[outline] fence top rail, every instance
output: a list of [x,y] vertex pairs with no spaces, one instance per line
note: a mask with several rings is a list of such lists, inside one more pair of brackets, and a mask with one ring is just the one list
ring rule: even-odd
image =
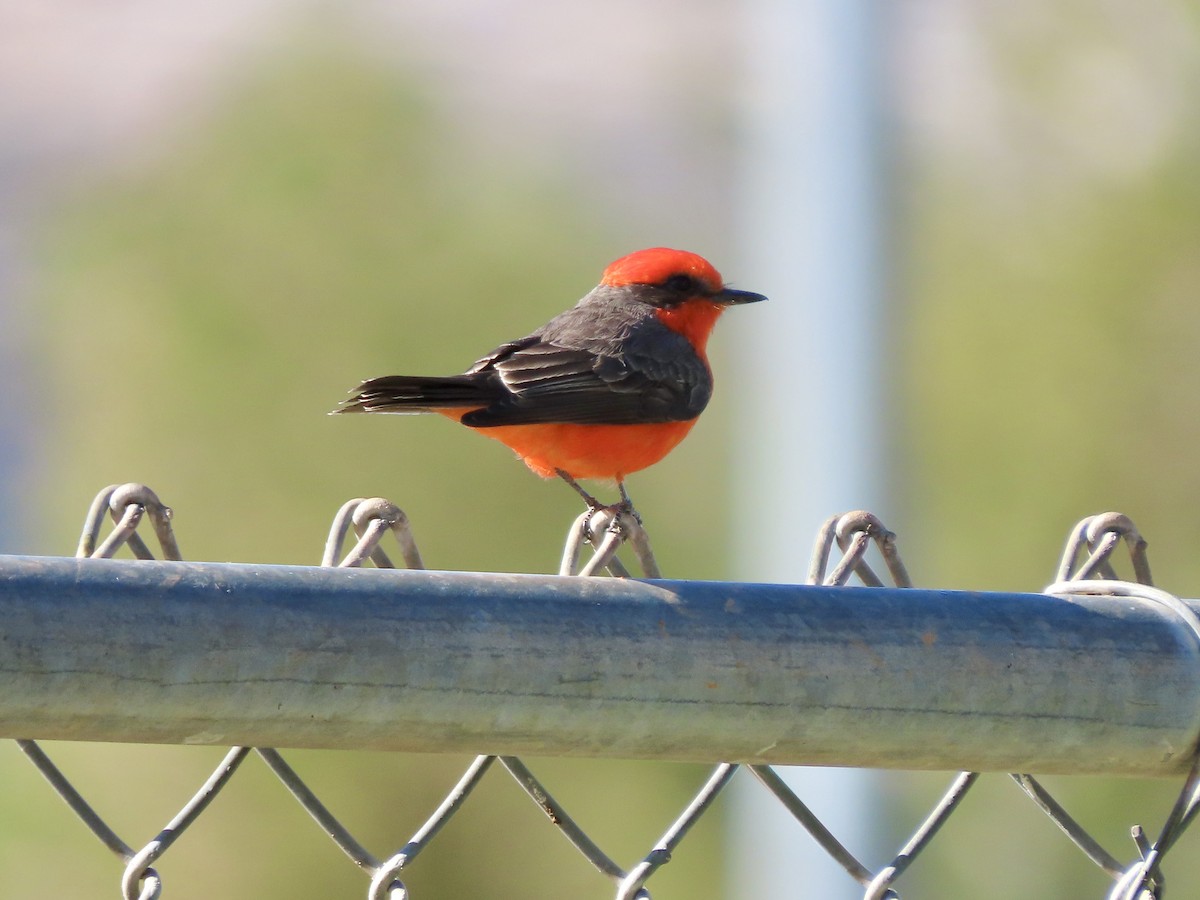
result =
[[557,576],[0,556],[0,737],[636,758],[989,771],[1171,775],[1188,768],[1200,733],[1200,638],[1179,612],[1147,596],[1067,595],[561,577]]

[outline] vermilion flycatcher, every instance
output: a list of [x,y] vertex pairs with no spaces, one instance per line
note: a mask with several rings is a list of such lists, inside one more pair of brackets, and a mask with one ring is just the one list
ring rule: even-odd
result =
[[575,479],[601,479],[618,483],[624,507],[633,510],[623,484],[627,475],[658,462],[686,436],[711,398],[713,380],[706,354],[707,339],[726,306],[764,300],[763,295],[727,288],[715,267],[697,254],[664,248],[637,251],[608,265],[599,284],[574,306],[525,338],[501,345],[460,375],[446,377],[388,376],[365,380],[335,413],[441,413],[511,447],[532,471],[544,477],[560,476],[579,492],[593,510],[601,505],[578,485]]

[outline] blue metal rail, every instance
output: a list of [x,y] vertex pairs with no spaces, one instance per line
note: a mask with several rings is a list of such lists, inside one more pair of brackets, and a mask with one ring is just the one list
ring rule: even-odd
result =
[[516,575],[0,556],[0,737],[508,754],[531,754],[938,769],[1165,775],[1186,770],[1200,732],[1200,643],[1186,617],[1151,599]]

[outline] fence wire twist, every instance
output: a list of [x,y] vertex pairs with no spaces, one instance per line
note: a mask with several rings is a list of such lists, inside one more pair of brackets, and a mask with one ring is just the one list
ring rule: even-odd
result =
[[[615,887],[616,900],[648,900],[647,881],[663,866],[737,773],[739,765],[716,764],[693,797],[645,855],[626,870],[610,857],[517,756],[477,756],[404,846],[385,856],[376,856],[360,842],[274,748],[232,747],[199,789],[157,835],[137,849],[118,836],[34,740],[18,740],[17,745],[96,838],[124,863],[119,887],[125,900],[153,900],[162,894],[163,880],[154,866],[223,789],[252,751],[264,762],[319,827],[369,879],[368,900],[405,900],[410,894],[400,876],[467,803],[472,792],[498,763],[578,852]],[[1145,542],[1131,520],[1117,512],[1084,518],[1071,531],[1050,593],[1095,594],[1132,598],[1162,606],[1186,624],[1200,646],[1200,621],[1184,602],[1152,585]],[[1162,865],[1166,855],[1200,811],[1200,757],[1196,757],[1179,795],[1153,843],[1138,824],[1131,831],[1138,857],[1127,865],[1102,847],[1031,774],[1013,773],[1010,778],[1090,860],[1114,881],[1108,900],[1159,900],[1163,895]],[[770,765],[748,765],[751,774],[864,890],[864,900],[899,898],[894,886],[960,806],[981,775],[961,771],[890,862],[874,870],[862,862],[831,832]],[[894,587],[913,587],[893,534],[871,512],[857,511],[830,517],[819,529],[808,572],[808,584],[844,587],[854,575],[867,588],[885,584],[866,557],[874,546]],[[87,514],[76,557],[109,558],[125,545],[138,560],[156,558],[137,530],[148,517],[163,559],[182,560],[172,527],[172,513],[146,485],[127,484],[109,486],[97,495]],[[345,503],[335,516],[322,556],[322,566],[359,567],[369,562],[380,568],[395,567],[383,544],[390,533],[406,568],[425,568],[405,513],[389,500],[356,498]],[[605,571],[618,578],[631,575],[617,553],[629,546],[645,578],[661,577],[645,529],[636,516],[602,508],[579,515],[568,531],[559,574],[586,577]],[[1135,580],[1118,580],[1113,557],[1124,542]],[[109,535],[100,538],[106,516],[115,523]],[[355,541],[343,554],[352,532]],[[588,546],[592,556],[581,561]]]

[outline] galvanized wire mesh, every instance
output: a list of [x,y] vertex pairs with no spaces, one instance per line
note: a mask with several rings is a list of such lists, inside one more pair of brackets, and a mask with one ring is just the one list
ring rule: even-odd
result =
[[[472,792],[491,772],[506,772],[598,874],[610,882],[617,900],[648,898],[647,882],[664,865],[742,767],[727,763],[715,764],[692,798],[642,856],[623,866],[597,843],[522,760],[514,756],[477,756],[412,836],[397,849],[376,853],[364,846],[277,749],[233,747],[179,812],[150,840],[137,846],[122,839],[34,740],[18,740],[18,746],[95,838],[121,860],[120,892],[126,900],[150,900],[163,894],[163,881],[156,866],[227,785],[250,754],[259,757],[316,824],[367,878],[367,898],[395,900],[410,897],[403,877],[453,817],[469,809]],[[1200,621],[1186,603],[1152,585],[1144,538],[1126,516],[1108,513],[1083,519],[1071,531],[1055,580],[1046,592],[1133,597],[1162,607],[1186,625],[1200,643]],[[1033,775],[1015,772],[1010,779],[1112,882],[1108,900],[1144,900],[1163,897],[1165,859],[1200,810],[1200,768],[1193,762],[1174,805],[1152,841],[1140,824],[1131,827],[1137,858],[1124,862],[1081,826]],[[770,793],[863,891],[864,900],[899,897],[896,885],[931,844],[981,777],[976,772],[960,772],[891,860],[872,866],[858,859],[769,765],[748,765],[749,775]],[[843,586],[856,577],[864,586],[877,587],[886,583],[867,557],[874,546],[890,583],[899,589],[913,587],[893,534],[872,513],[857,511],[828,518],[818,533],[807,580],[812,585]],[[167,560],[183,559],[173,531],[171,510],[144,484],[113,485],[98,494],[87,515],[76,556],[109,559],[124,546],[138,559],[153,560],[154,553],[137,529],[149,520],[160,555]],[[324,550],[322,566],[393,568],[390,543],[407,569],[424,567],[405,512],[386,499],[348,500],[336,514]],[[604,572],[622,578],[630,574],[616,554],[628,546],[646,577],[660,577],[646,531],[636,516],[612,508],[583,513],[569,529],[560,570],[561,575],[588,577]],[[1117,554],[1124,544],[1134,580],[1120,580],[1116,572]],[[111,531],[102,538],[104,518],[114,522]]]

